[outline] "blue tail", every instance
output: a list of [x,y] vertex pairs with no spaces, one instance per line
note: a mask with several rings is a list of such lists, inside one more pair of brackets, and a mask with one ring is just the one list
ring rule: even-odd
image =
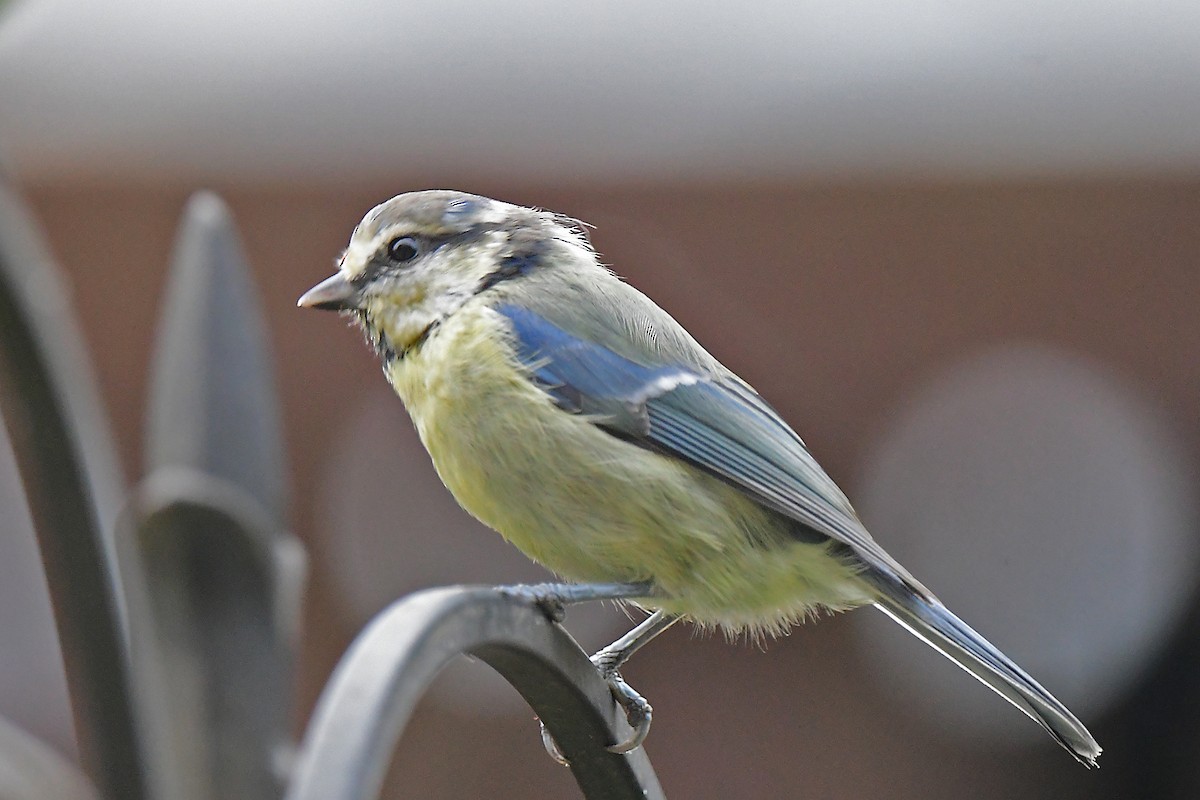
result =
[[880,593],[876,600],[877,607],[911,632],[1003,697],[1038,723],[1081,762],[1093,768],[1102,749],[1081,722],[1060,702],[1011,660],[934,598],[920,596],[902,583],[882,576],[866,576]]

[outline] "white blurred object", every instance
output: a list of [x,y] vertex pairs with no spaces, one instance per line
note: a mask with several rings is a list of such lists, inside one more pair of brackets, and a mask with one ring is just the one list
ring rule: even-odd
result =
[[[463,583],[488,585],[541,582],[555,580],[495,533],[469,518],[440,482],[398,398],[383,386],[370,392],[361,405],[347,414],[327,461],[317,505],[320,558],[330,565],[340,597],[360,625],[391,602],[419,588]],[[515,714],[529,711],[514,690],[484,664],[462,659],[433,687],[434,700],[468,713]],[[587,650],[597,650],[633,627],[625,615],[610,604],[590,603],[569,608],[565,625]]]
[[0,717],[0,800],[96,800],[96,793],[78,766],[51,747]]
[[75,737],[63,663],[46,578],[6,429],[0,423],[0,509],[4,509],[4,522],[0,534],[0,699],[0,716],[72,758],[76,757]]
[[181,176],[184,180],[313,179],[378,180],[381,172],[414,176],[651,178],[846,175],[944,176],[1118,171],[1200,171],[1200,4],[1183,0],[1064,2],[797,2],[773,0],[734,14],[726,4],[659,2],[553,3],[536,0],[483,3],[281,0],[203,2],[17,0],[0,15],[0,136],[22,174],[29,178]]
[[[1197,589],[1196,474],[1148,406],[1104,368],[1073,355],[1037,346],[1010,346],[983,353],[946,371],[907,402],[871,454],[855,498],[862,516],[879,541],[960,616],[998,646],[1088,723],[1117,699],[1159,651]],[[888,695],[910,713],[918,713],[952,737],[1031,739],[1042,732],[952,665],[879,616],[868,621],[867,661]]]

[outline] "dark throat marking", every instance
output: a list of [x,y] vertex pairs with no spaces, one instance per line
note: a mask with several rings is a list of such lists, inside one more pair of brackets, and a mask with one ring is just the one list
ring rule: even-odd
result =
[[410,352],[418,349],[441,323],[441,319],[435,320],[428,325],[412,343],[409,347],[401,351],[396,350],[381,329],[370,323],[367,314],[358,309],[355,313],[360,327],[364,333],[368,344],[381,360],[385,371],[388,365],[397,360],[401,360]]
[[477,294],[487,290],[502,282],[523,276],[538,268],[541,264],[544,248],[541,243],[535,243],[502,259],[497,268],[482,279],[476,290]]
[[372,324],[366,311],[362,308],[358,308],[343,313],[356,321],[358,326],[363,333],[368,345],[385,364],[397,358],[396,352],[380,329]]

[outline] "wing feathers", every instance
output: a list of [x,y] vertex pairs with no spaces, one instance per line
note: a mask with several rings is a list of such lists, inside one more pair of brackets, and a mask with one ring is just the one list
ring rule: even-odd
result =
[[592,342],[578,338],[526,308],[504,304],[495,309],[511,321],[518,358],[556,402],[567,411],[594,415],[597,425],[633,443],[686,461],[738,488],[758,502],[826,536],[848,545],[865,563],[910,585],[921,594],[929,593],[870,537],[841,491],[814,460],[799,436],[751,388],[732,375],[706,374],[674,364],[659,364],[634,361]]

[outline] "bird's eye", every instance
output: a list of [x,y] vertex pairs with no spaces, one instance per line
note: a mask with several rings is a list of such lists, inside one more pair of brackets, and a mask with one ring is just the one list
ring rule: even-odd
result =
[[388,254],[391,260],[398,263],[404,263],[410,261],[418,255],[420,251],[420,246],[418,241],[412,237],[400,237],[391,241],[388,246]]

